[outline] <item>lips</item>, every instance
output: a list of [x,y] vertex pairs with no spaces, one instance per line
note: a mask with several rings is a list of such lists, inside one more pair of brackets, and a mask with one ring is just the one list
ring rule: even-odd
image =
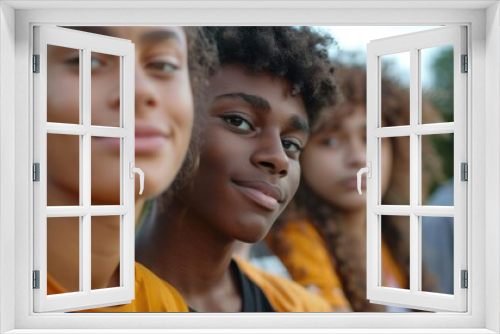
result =
[[[357,177],[351,177],[344,180],[343,184],[346,189],[353,190],[357,190]],[[361,185],[362,189],[366,189],[366,177],[362,177],[361,180]]]
[[283,194],[280,188],[269,183],[265,181],[240,181],[242,180],[234,181],[233,182],[241,193],[249,199],[260,206],[271,211],[274,211],[279,208],[281,202],[283,202],[284,198]]
[[[150,125],[144,122],[136,122],[135,131],[135,154],[151,154],[155,153],[165,145],[171,137],[170,132],[171,131],[163,130],[158,127]],[[104,145],[114,150],[120,150],[121,142],[121,138],[111,137],[93,137],[93,139],[97,140]]]
[[135,129],[135,152],[140,154],[143,153],[153,153],[165,145],[168,140],[170,136],[170,132],[148,124],[141,122],[136,122]]

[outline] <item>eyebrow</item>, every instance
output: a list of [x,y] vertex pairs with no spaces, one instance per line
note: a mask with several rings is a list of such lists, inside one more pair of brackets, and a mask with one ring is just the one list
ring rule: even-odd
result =
[[145,35],[141,36],[140,41],[145,44],[159,42],[167,40],[173,40],[177,42],[178,44],[183,45],[182,40],[180,36],[175,32],[170,30],[156,30],[146,33]]
[[310,134],[311,132],[310,127],[309,127],[307,122],[305,121],[300,117],[296,115],[294,115],[291,120],[291,126],[295,129],[303,132],[307,134]]
[[261,97],[240,92],[233,92],[235,93],[230,93],[219,95],[215,98],[215,101],[227,99],[243,101],[249,104],[253,108],[260,111],[267,113],[271,111],[271,107],[268,101]]
[[[247,103],[253,108],[260,111],[267,113],[271,111],[271,107],[268,101],[261,97],[240,92],[234,92],[220,95],[215,98],[215,100],[227,99],[243,101]],[[296,130],[298,130],[307,134],[310,134],[310,129],[306,121],[305,121],[300,117],[296,115],[293,115],[290,121],[290,126]]]

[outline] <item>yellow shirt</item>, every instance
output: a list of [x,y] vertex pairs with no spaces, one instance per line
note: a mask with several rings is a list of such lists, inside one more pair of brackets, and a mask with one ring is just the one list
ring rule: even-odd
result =
[[[324,240],[311,222],[302,220],[303,221],[289,221],[278,231],[279,246],[274,239],[268,238],[267,242],[272,251],[278,256],[288,270],[294,281],[310,290],[315,291],[330,303],[331,307],[336,311],[346,311],[351,309],[349,302],[345,296],[341,282]],[[382,261],[385,281],[384,286],[401,287],[405,288],[403,275],[400,269],[398,268],[384,242],[382,245]]]
[[[136,262],[135,265],[135,299],[128,304],[84,310],[78,312],[187,312],[189,308],[179,293],[169,284],[158,277],[148,269]],[[47,295],[68,292],[49,275],[47,281]]]
[[317,295],[310,292],[305,289],[298,284],[280,276],[271,274],[261,270],[255,267],[251,264],[237,257],[234,257],[241,271],[260,288],[269,301],[269,302],[276,312],[328,312],[332,311],[330,306],[327,301]]
[[[297,284],[279,276],[273,275],[265,272],[255,267],[242,259],[235,258],[240,270],[261,289],[273,307],[278,312],[329,312],[331,309],[327,302],[318,296],[307,291]],[[135,299],[129,304],[84,310],[78,312],[188,312],[187,304],[176,289],[140,264],[136,262],[135,267],[136,273]],[[57,283],[52,277],[48,276],[47,285],[47,294],[63,293],[67,292],[64,288]]]

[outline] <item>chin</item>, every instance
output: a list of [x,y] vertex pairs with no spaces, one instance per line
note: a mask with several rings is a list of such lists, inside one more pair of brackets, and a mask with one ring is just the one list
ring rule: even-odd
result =
[[249,243],[256,243],[263,240],[267,235],[269,231],[272,224],[270,224],[266,221],[257,221],[253,221],[247,222],[238,226],[238,228],[233,235],[234,239],[242,242]]
[[363,200],[357,199],[347,200],[340,202],[336,205],[339,209],[344,210],[353,211],[362,210],[366,209],[366,201],[364,197],[363,196]]

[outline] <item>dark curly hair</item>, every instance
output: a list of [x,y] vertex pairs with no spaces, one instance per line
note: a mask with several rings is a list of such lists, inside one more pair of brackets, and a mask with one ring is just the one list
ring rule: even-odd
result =
[[[333,64],[328,58],[327,48],[333,43],[333,38],[328,35],[317,32],[308,27],[217,27],[202,27],[204,35],[204,45],[208,37],[212,49],[216,50],[217,58],[216,65],[209,68],[208,75],[213,74],[218,67],[230,64],[237,64],[245,66],[249,71],[256,73],[267,73],[284,79],[291,85],[292,95],[300,94],[304,102],[311,128],[317,120],[325,118],[324,114],[330,112],[325,107],[337,104],[339,97],[338,88],[333,76],[334,70]],[[203,124],[203,113],[197,112],[191,142],[184,165],[171,186],[159,203],[163,209],[167,206],[173,195],[188,186],[197,165],[201,143],[200,137],[202,132],[200,128]]]
[[[309,220],[325,241],[333,264],[341,282],[344,293],[354,311],[363,312],[386,311],[384,306],[370,303],[366,298],[366,235],[352,232],[350,227],[338,221],[338,213],[339,209],[317,194],[302,177],[298,192],[292,202],[268,235],[268,241],[276,255],[285,255],[293,245],[280,234],[280,229],[290,220]],[[367,87],[366,72],[363,67],[337,67],[337,74],[345,103],[332,116],[328,122],[323,123],[314,131],[317,133],[330,129],[352,113],[355,106],[366,105]],[[409,154],[407,137],[391,137],[393,152],[393,170],[388,187],[381,202],[388,205],[409,205]],[[407,217],[391,216],[382,216],[382,234],[387,247],[404,277],[409,283],[410,243],[409,225]],[[410,113],[409,93],[394,80],[382,77],[382,120],[385,126],[409,125]],[[423,203],[428,194],[431,181],[442,180],[441,163],[428,137],[422,135],[422,156],[426,157],[423,162],[422,169],[428,171],[422,174],[422,199]],[[433,123],[441,121],[439,114],[425,99],[422,106],[422,119],[424,123]],[[423,267],[422,286],[424,291],[433,291],[435,280]]]
[[207,33],[217,47],[221,66],[227,64],[239,64],[244,66],[252,72],[268,73],[284,79],[291,85],[292,95],[300,94],[304,102],[310,125],[314,125],[320,113],[326,106],[336,104],[338,97],[338,89],[333,76],[334,67],[328,56],[328,48],[333,44],[333,38],[327,34],[315,31],[308,27],[293,27],[277,26],[271,27],[260,26],[256,27],[204,27]]

